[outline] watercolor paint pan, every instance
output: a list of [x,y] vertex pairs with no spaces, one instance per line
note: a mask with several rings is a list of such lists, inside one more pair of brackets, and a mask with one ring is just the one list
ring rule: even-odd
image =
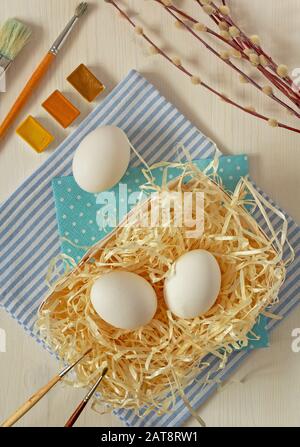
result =
[[37,152],[40,153],[44,151],[54,140],[54,136],[47,131],[36,119],[29,115],[18,127],[15,132],[28,144]]
[[96,77],[84,64],[80,64],[67,78],[67,80],[88,102],[92,102],[97,96],[105,90],[105,87]]
[[77,118],[80,114],[80,111],[59,91],[60,90],[56,90],[42,103],[42,107],[64,128],[69,127]]

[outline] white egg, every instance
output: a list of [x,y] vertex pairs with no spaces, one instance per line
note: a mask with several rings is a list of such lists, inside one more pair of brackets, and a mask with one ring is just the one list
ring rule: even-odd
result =
[[217,261],[213,255],[207,251],[198,249],[186,253],[176,260],[173,273],[165,280],[164,289],[164,296],[166,304],[173,314],[181,318],[186,319],[195,318],[204,314],[213,306],[219,293],[221,285],[221,273],[219,265]]
[[118,328],[131,330],[136,329],[147,324],[152,320],[157,308],[157,299],[156,294],[150,283],[140,276],[131,272],[121,271],[113,271],[102,275],[96,280],[91,289],[91,301],[94,308],[98,315],[106,322]]
[[121,128],[113,126],[104,126],[96,129],[86,136],[80,144],[75,153],[73,160],[73,173],[75,180],[80,187],[84,190],[91,193],[99,193],[111,188],[121,180],[128,167],[130,159],[130,146],[128,138]]

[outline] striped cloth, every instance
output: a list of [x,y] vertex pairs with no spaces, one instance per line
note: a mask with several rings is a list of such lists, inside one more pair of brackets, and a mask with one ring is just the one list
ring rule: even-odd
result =
[[[149,164],[162,160],[176,160],[178,143],[183,144],[193,158],[212,157],[219,153],[217,146],[197,129],[145,79],[135,71],[131,71],[126,77],[57,149],[40,168],[24,182],[0,208],[0,305],[34,337],[33,329],[40,302],[47,293],[45,277],[51,259],[60,253],[60,244],[56,219],[55,206],[51,186],[52,179],[59,176],[70,175],[73,154],[81,140],[91,131],[100,125],[115,124],[125,131],[135,148]],[[300,244],[300,229],[288,215],[289,237],[297,256],[296,261],[289,268],[287,278],[280,294],[280,301],[273,310],[284,317],[299,302],[300,272],[299,258]],[[154,413],[139,417],[128,411],[122,410],[115,412],[127,425],[138,426],[179,426],[186,420],[189,414],[182,400],[178,399],[172,415],[160,416]],[[195,409],[203,403],[216,387],[214,382],[203,388],[200,382],[194,382],[186,391],[188,398]],[[215,372],[216,379],[223,379],[229,375],[248,354],[245,350],[233,354],[224,370]],[[275,214],[270,213],[269,218],[276,229],[281,223]],[[267,328],[271,331],[279,322],[275,320],[267,322]],[[139,166],[139,160],[133,155],[130,165]],[[217,367],[217,360],[211,357],[211,368]],[[257,212],[256,217],[258,222],[262,222],[262,216]],[[200,381],[205,372],[199,375]]]

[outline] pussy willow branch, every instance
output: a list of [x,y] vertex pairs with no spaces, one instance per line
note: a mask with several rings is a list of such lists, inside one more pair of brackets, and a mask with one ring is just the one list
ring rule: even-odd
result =
[[[299,108],[300,102],[300,96],[286,84],[284,82],[277,74],[278,73],[274,74],[261,65],[258,65],[256,68],[260,71],[262,75],[287,97],[295,105]],[[257,50],[262,48],[252,44],[251,40],[247,38],[252,46],[252,48],[249,48],[249,44],[245,47],[241,39],[232,39],[232,41],[227,40],[222,36],[210,28],[206,26],[206,33],[210,34],[223,42],[235,50],[239,51],[243,59],[251,63],[250,59],[248,55],[244,53],[245,48],[252,49],[258,54],[266,55],[261,51]],[[164,4],[164,2],[160,0],[154,0],[167,10],[169,13],[171,9],[172,10],[189,21],[195,24],[198,21],[195,18],[173,5],[168,6]],[[298,113],[284,102],[277,98],[279,103],[297,116],[299,117]],[[201,2],[197,0],[197,2],[201,7]],[[231,23],[228,23],[228,26],[231,26]],[[217,25],[220,22],[216,21]],[[177,15],[176,19],[179,20]],[[182,24],[186,25],[185,23]]]
[[[172,58],[151,39],[141,30],[140,37],[144,39],[153,49],[165,59],[182,72],[190,78],[192,82],[194,82],[200,85],[217,96],[224,101],[241,110],[248,114],[249,114],[267,122],[271,125],[275,127],[283,128],[289,130],[293,132],[300,133],[300,129],[295,128],[279,122],[264,115],[260,114],[254,110],[248,109],[232,100],[195,76],[181,64],[176,64]],[[136,24],[120,6],[113,0],[104,0],[113,6],[120,14],[135,30],[138,28]]]
[[[229,25],[227,26],[235,26],[240,32],[240,37],[233,39],[235,43],[239,44],[242,49],[251,49],[255,51],[258,55],[263,55],[267,59],[269,66],[274,73],[277,80],[277,84],[287,87],[289,93],[290,94],[286,93],[292,101],[294,97],[294,103],[299,106],[299,102],[300,96],[290,87],[294,85],[293,82],[288,75],[284,78],[277,77],[277,72],[278,64],[264,51],[260,45],[255,45],[248,37],[243,31],[233,20],[231,16],[222,14],[218,6],[211,2],[211,6],[217,11],[209,17],[218,25],[223,21]],[[267,77],[274,75],[263,67],[259,66],[259,70]],[[199,6],[203,7],[203,3],[199,0],[196,0]]]
[[[207,33],[212,35],[216,38],[220,40],[231,47],[236,50],[241,51],[241,46],[237,43],[233,41],[231,42],[226,39],[207,26],[206,27],[206,31]],[[173,5],[168,7],[186,19],[195,24],[198,22],[196,19],[191,16]],[[242,54],[242,58],[243,57],[249,60],[248,56],[246,54]],[[162,4],[163,3],[157,0],[153,1],[157,1]]]
[[[241,36],[244,40],[239,39],[240,43],[243,48],[248,48],[257,49],[259,52],[259,54],[263,54],[269,61],[275,72],[278,65],[276,64],[270,56],[265,53],[263,49],[259,46],[254,45],[253,43],[248,37],[233,20],[231,16],[222,14],[220,10],[217,5],[212,2],[210,4],[213,6],[216,11],[216,13],[215,13],[210,16],[217,24],[221,21],[225,21],[229,26],[236,26],[240,32]],[[203,7],[205,5],[200,1],[202,0],[196,0],[199,6]],[[222,5],[227,6],[225,1],[224,1]]]
[[[243,49],[252,49],[259,55],[264,56],[267,60],[270,68],[273,72],[273,74],[264,67],[258,66],[259,71],[263,74],[269,79],[269,75],[274,76],[274,73],[277,80],[276,85],[278,89],[280,85],[286,87],[287,91],[286,95],[299,107],[300,103],[300,95],[298,94],[292,89],[293,83],[292,79],[288,76],[281,78],[277,75],[277,71],[278,65],[263,49],[261,45],[257,45],[253,43],[240,27],[234,22],[231,16],[223,14],[215,3],[211,2],[211,6],[217,11],[209,17],[218,25],[220,22],[224,21],[230,26],[235,26],[239,30],[240,34],[240,38],[233,39],[236,43],[240,44]],[[201,8],[205,5],[199,0],[195,0]]]
[[[180,23],[183,28],[184,28],[195,38],[211,52],[218,58],[235,71],[257,89],[263,93],[263,88],[255,81],[248,75],[239,68],[229,59],[224,59],[221,54],[208,44],[204,39],[194,32],[192,28],[188,25],[179,17],[172,11],[180,11],[175,7],[165,5],[162,0],[153,0],[158,3],[175,19]],[[268,97],[282,106],[292,114],[298,118],[300,118],[300,114],[273,93],[272,93],[268,95]],[[182,14],[178,13],[184,17],[187,15],[184,13]],[[193,24],[197,21],[193,19]],[[220,37],[222,36],[216,35]]]

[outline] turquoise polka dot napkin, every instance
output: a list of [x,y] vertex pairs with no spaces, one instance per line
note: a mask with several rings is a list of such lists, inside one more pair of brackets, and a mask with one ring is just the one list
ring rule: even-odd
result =
[[[82,258],[88,248],[107,235],[126,214],[128,209],[122,205],[128,200],[128,195],[139,194],[139,187],[146,182],[140,168],[129,168],[120,183],[109,191],[99,194],[90,194],[80,189],[72,176],[54,178],[52,184],[54,195],[62,252],[70,256],[77,262]],[[240,178],[248,175],[248,157],[243,155],[229,157],[225,156],[219,158],[218,174],[222,179],[224,187],[229,191],[233,191]],[[268,346],[268,335],[265,329],[265,320],[262,316],[254,329],[255,336],[251,337],[250,349]],[[103,216],[101,211],[109,198],[112,192],[115,199],[113,214],[117,216],[116,222],[107,222],[107,225],[103,225]],[[212,159],[202,159],[192,161],[201,169],[205,169]],[[168,171],[168,179],[171,180],[180,174],[180,170],[171,167]],[[158,185],[162,180],[162,170],[158,168],[152,171]]]

